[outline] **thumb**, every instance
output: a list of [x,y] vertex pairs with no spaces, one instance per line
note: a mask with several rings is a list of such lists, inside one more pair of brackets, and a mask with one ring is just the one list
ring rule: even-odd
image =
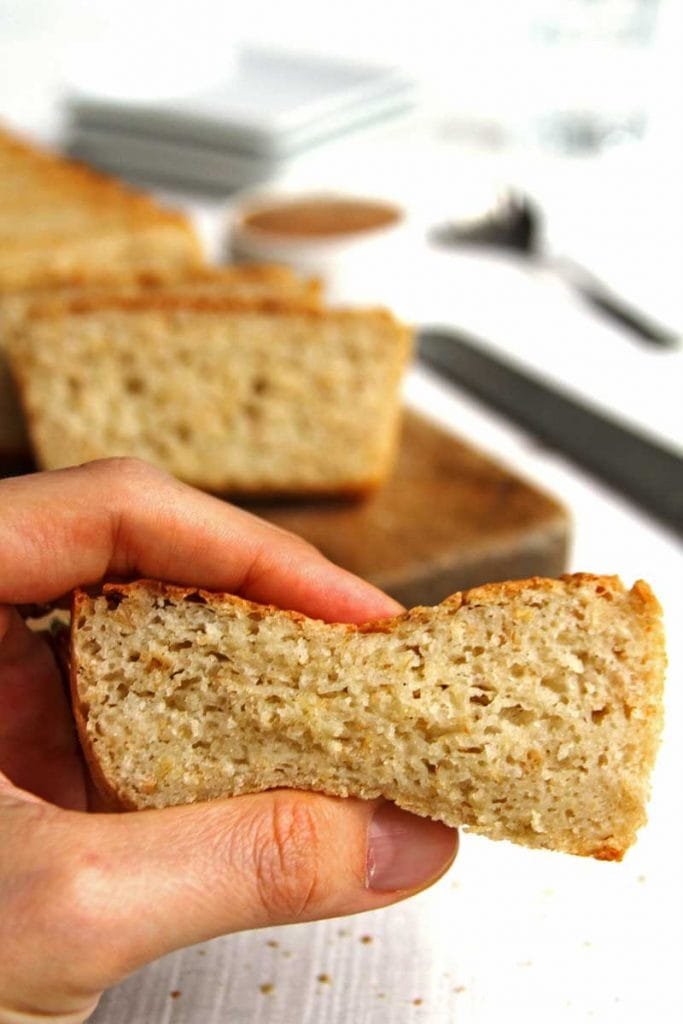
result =
[[335,799],[312,793],[281,790],[200,805],[114,816],[65,815],[79,820],[71,855],[76,866],[64,913],[73,913],[74,901],[81,917],[80,934],[87,935],[89,922],[96,928],[99,950],[106,950],[97,987],[106,987],[142,964],[177,948],[243,929],[343,915],[378,908],[401,899],[435,881],[451,863],[457,850],[457,833],[440,824],[407,813],[386,802]]

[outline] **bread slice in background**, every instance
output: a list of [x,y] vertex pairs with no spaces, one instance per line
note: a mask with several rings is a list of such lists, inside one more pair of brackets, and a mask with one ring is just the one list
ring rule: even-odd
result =
[[147,196],[130,189],[114,179],[32,145],[12,133],[0,128],[0,456],[14,458],[28,455],[28,440],[3,352],[8,326],[22,316],[30,291],[64,287],[84,287],[95,281],[111,281],[120,275],[127,277],[142,272],[177,276],[204,264],[199,242],[187,216],[164,208]]
[[26,288],[0,293],[0,454],[30,456],[30,443],[13,381],[4,351],[12,334],[17,330],[33,308],[51,305],[57,310],[76,299],[147,294],[158,296],[170,293],[178,296],[239,297],[245,299],[284,298],[314,306],[321,303],[322,287],[319,279],[299,276],[287,267],[274,265],[245,265],[217,267],[193,267],[179,275],[177,270],[149,270],[140,272],[113,268],[106,275],[78,274],[56,287]]
[[193,485],[221,493],[262,494],[356,494],[378,486],[390,473],[395,455],[400,413],[399,388],[411,345],[410,332],[384,310],[327,310],[312,302],[168,293],[162,295],[112,296],[76,300],[35,310],[16,333],[9,349],[36,460],[43,469],[57,468],[105,456],[130,455],[145,458]]
[[32,309],[52,305],[55,310],[62,310],[75,300],[83,299],[145,295],[213,296],[228,297],[234,295],[247,299],[280,298],[314,304],[322,304],[322,282],[316,277],[302,277],[286,266],[263,264],[232,264],[220,266],[204,266],[192,267],[181,272],[150,269],[145,270],[113,269],[102,275],[77,274],[60,284],[0,292],[0,345],[22,322]]
[[26,288],[55,286],[72,280],[75,274],[87,278],[112,274],[115,268],[172,270],[179,271],[204,263],[200,245],[188,218],[178,212],[164,208],[146,195],[125,186],[117,180],[31,145],[9,132],[0,130],[0,292]]
[[148,582],[105,586],[99,595],[74,594],[71,643],[72,696],[82,745],[100,789],[126,808],[160,807],[281,787],[312,789],[340,796],[386,797],[407,810],[498,839],[605,859],[620,859],[644,821],[648,785],[661,727],[665,652],[659,605],[643,581],[627,591],[616,577],[579,575],[487,585],[452,597],[433,608],[416,608],[396,618],[363,626],[331,625],[224,595]]

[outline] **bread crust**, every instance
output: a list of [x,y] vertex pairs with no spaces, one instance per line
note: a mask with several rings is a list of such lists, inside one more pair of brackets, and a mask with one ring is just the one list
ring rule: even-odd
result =
[[37,319],[86,315],[112,309],[127,312],[162,312],[237,313],[274,314],[288,316],[303,316],[312,320],[331,319],[342,321],[364,320],[370,317],[405,332],[409,336],[409,329],[397,320],[389,310],[381,307],[358,309],[336,308],[321,308],[318,301],[296,296],[291,298],[283,296],[264,297],[176,294],[147,292],[134,295],[112,293],[106,295],[86,296],[63,300],[58,298],[36,305],[31,311],[31,316]]
[[[142,253],[142,262],[152,265],[200,266],[204,261],[200,242],[189,220],[182,212],[164,207],[151,197],[87,166],[41,149],[0,127],[0,292],[30,287],[47,287],[79,279],[92,280],[109,264],[118,262],[117,245],[133,242],[151,247],[152,255]],[[41,223],[40,211],[74,211],[75,217],[66,229]],[[99,253],[101,257],[99,271],[88,256]],[[122,252],[124,264],[130,255]]]

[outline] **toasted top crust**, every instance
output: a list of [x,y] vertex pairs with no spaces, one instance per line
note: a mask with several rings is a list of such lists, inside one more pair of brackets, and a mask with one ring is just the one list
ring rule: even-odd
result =
[[[38,189],[42,187],[54,192],[72,193],[84,202],[98,203],[107,202],[125,206],[131,215],[143,221],[151,220],[185,223],[186,219],[183,214],[160,206],[150,197],[128,186],[118,179],[99,172],[84,164],[38,147],[0,127],[0,172],[3,164],[7,167],[15,166],[24,175],[28,172],[34,176],[27,184]],[[0,194],[2,190],[2,174],[0,173]]]
[[[312,302],[320,293],[323,283],[316,277],[301,279],[287,266],[276,264],[227,264],[216,266],[197,265],[182,269],[157,267],[140,269],[125,267],[118,269],[109,269],[97,275],[81,270],[59,275],[59,289],[97,288],[99,299],[109,300],[129,288],[168,288],[177,283],[181,288],[186,285],[222,285],[232,288],[243,283],[284,288],[303,284],[309,286]],[[29,304],[25,316],[46,307],[53,310],[61,310],[75,302],[76,296],[57,293],[46,283],[39,286],[32,285],[10,290],[7,294],[25,299]]]
[[[594,584],[598,595],[623,594],[627,591],[619,576],[584,573],[563,574],[557,579],[539,577],[486,584],[451,595],[441,603],[456,607],[469,607],[499,604],[525,592],[536,591],[540,594],[562,591],[562,584],[579,589],[586,584]],[[155,592],[168,595],[179,600],[195,594],[208,604],[219,603],[224,599],[240,603],[251,611],[265,614],[272,611],[283,611],[274,606],[258,604],[232,594],[210,591],[197,587],[186,587],[149,579],[141,579],[128,583],[105,583],[100,587],[91,588],[89,592],[113,596],[133,594],[137,591]],[[341,624],[348,632],[386,632],[391,630],[397,621],[407,618],[418,619],[424,614],[432,614],[433,608],[417,606],[389,619],[372,620],[363,624]],[[628,593],[641,607],[642,617],[658,624],[662,614],[661,605],[647,582],[638,579]],[[293,621],[305,621],[310,617],[289,609],[286,613]],[[74,594],[75,608],[85,595],[84,591],[76,590]]]
[[146,262],[165,264],[167,249],[173,255],[171,262],[188,267],[203,263],[201,245],[186,216],[180,212],[162,207],[154,199],[86,166],[33,146],[0,128],[0,235],[1,245],[0,292],[28,287],[47,287],[80,278],[91,280],[102,275],[106,260],[90,265],[89,254],[102,246],[115,247],[132,239],[153,247],[155,256]]
[[318,301],[298,297],[288,298],[280,296],[269,298],[260,297],[177,294],[146,292],[134,295],[112,294],[61,299],[57,298],[38,303],[29,311],[32,318],[43,319],[94,314],[107,310],[116,310],[124,312],[172,312],[266,314],[305,316],[311,319],[364,320],[373,318],[403,330],[407,329],[386,309],[379,307],[360,310],[343,308],[333,309],[320,308]]

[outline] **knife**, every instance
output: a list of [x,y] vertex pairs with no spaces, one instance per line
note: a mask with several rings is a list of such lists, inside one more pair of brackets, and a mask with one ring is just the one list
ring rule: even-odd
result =
[[592,408],[536,376],[491,353],[481,341],[450,329],[426,327],[418,333],[418,352],[421,360],[451,381],[461,386],[526,429],[536,437],[553,447],[674,529],[678,534],[683,534],[683,458],[677,453],[634,431],[624,423]]

